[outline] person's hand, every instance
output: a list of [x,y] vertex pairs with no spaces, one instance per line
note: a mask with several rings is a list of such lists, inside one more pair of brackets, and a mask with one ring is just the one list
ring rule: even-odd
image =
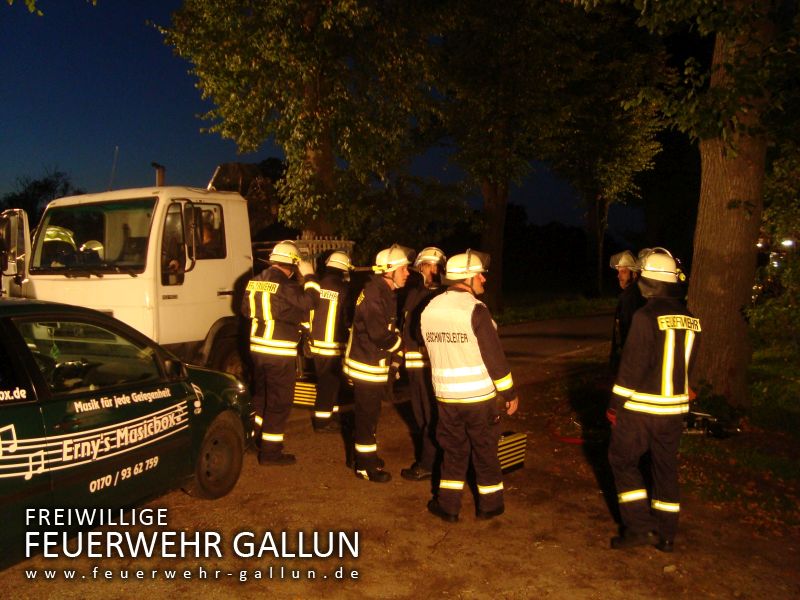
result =
[[302,277],[306,277],[314,274],[314,269],[313,265],[310,261],[303,259],[298,264],[298,271]]
[[505,409],[507,415],[512,415],[517,411],[519,402],[518,396],[513,399],[505,402]]

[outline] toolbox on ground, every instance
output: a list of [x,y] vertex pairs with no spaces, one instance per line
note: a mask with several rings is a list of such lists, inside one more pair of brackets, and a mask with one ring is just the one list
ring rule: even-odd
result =
[[524,463],[527,443],[527,434],[508,431],[501,434],[498,445],[498,457],[500,461],[502,472],[505,473],[524,467]]

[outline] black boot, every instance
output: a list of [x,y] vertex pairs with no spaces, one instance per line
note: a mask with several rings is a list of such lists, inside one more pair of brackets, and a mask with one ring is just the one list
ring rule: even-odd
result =
[[446,522],[450,523],[454,523],[458,521],[458,515],[446,512],[439,504],[437,499],[434,498],[429,501],[427,505],[427,508],[430,513],[436,516]]
[[341,427],[338,421],[332,418],[326,419],[313,418],[313,428],[316,433],[338,433],[341,431]]
[[432,476],[432,472],[421,465],[417,462],[415,462],[408,468],[402,469],[400,473],[402,478],[413,481],[429,480]]
[[259,464],[262,466],[284,466],[293,464],[297,461],[293,454],[282,453],[275,456],[259,456]]
[[626,549],[639,546],[652,545],[656,545],[659,540],[658,536],[652,532],[642,533],[626,532],[622,535],[611,538],[610,545],[612,549]]
[[385,483],[391,480],[391,473],[384,471],[380,468],[375,469],[366,469],[362,470],[356,469],[355,474],[357,478],[378,483]]

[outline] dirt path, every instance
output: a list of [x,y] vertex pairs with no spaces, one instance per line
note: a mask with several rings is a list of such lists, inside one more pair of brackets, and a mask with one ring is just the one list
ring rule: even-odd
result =
[[[727,514],[690,496],[682,499],[681,526],[675,554],[664,555],[649,547],[622,552],[607,549],[616,527],[598,482],[605,479],[601,445],[569,443],[581,435],[571,383],[577,370],[602,359],[604,348],[591,347],[537,363],[536,372],[549,371],[549,381],[521,374],[523,406],[518,416],[507,419],[506,428],[530,434],[525,468],[505,476],[507,514],[488,522],[475,520],[472,498],[466,495],[460,523],[446,524],[428,514],[425,505],[430,496],[430,484],[402,481],[398,471],[410,463],[412,449],[404,419],[403,389],[397,393],[398,404],[384,404],[379,431],[380,451],[395,479],[383,485],[360,481],[344,466],[344,444],[339,436],[312,433],[307,412],[297,410],[287,429],[287,448],[299,456],[294,467],[259,467],[254,454],[247,454],[241,481],[228,497],[208,503],[175,491],[151,504],[169,509],[169,529],[190,532],[212,530],[222,534],[223,558],[48,559],[39,556],[0,573],[0,588],[5,598],[179,598],[183,597],[362,598],[799,598],[800,590],[798,539],[767,537],[739,521],[741,515]],[[251,531],[260,538],[266,532],[341,531],[359,533],[359,557],[318,559],[236,558],[230,542],[238,532]],[[111,581],[91,579],[93,566],[111,573]],[[75,569],[76,580],[65,582],[62,569]],[[43,580],[43,569],[59,571],[54,581]],[[167,568],[179,571],[176,581],[164,579]],[[40,570],[35,582],[25,577],[30,570]],[[138,569],[145,571],[143,580],[134,579]],[[179,574],[186,569],[193,573],[190,580]],[[339,566],[348,576],[337,580]],[[582,406],[597,399],[581,397]],[[291,579],[295,569],[301,579]]]

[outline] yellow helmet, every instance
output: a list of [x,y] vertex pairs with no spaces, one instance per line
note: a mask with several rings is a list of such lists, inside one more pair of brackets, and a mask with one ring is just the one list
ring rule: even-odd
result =
[[680,273],[675,260],[669,251],[663,248],[657,247],[645,252],[641,253],[639,259],[641,271],[641,276],[645,278],[668,283],[678,283]]
[[291,265],[295,265],[299,264],[301,257],[298,249],[294,242],[288,240],[277,243],[272,250],[269,257],[269,261],[272,263],[278,263]]
[[343,251],[333,251],[328,257],[325,262],[325,266],[345,271],[349,271],[354,268],[351,262],[349,255]]
[[410,249],[396,244],[387,249],[382,250],[376,255],[375,262],[373,269],[376,273],[389,273],[394,271],[403,266],[409,265],[411,261],[409,258],[414,252]]
[[453,281],[469,279],[477,274],[487,272],[490,258],[488,254],[469,249],[464,253],[455,255],[448,260],[446,264],[446,278]]
[[414,266],[417,267],[424,263],[432,263],[441,264],[445,263],[446,259],[444,252],[440,249],[436,247],[425,247],[418,254],[414,262]]
[[610,267],[616,269],[627,268],[633,271],[638,271],[640,268],[639,264],[630,251],[626,250],[615,254],[610,257]]

